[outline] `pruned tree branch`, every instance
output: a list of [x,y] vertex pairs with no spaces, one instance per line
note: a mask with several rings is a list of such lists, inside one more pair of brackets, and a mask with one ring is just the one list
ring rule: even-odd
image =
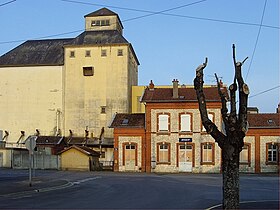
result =
[[215,140],[222,149],[224,144],[225,135],[219,131],[217,127],[208,117],[206,105],[205,95],[203,91],[203,82],[204,84],[203,77],[203,71],[204,69],[207,65],[207,58],[206,58],[204,63],[198,66],[196,70],[196,77],[194,80],[194,87],[196,91],[198,102],[199,104],[199,108],[201,116],[202,123],[206,130]]
[[238,113],[239,128],[239,130],[244,137],[246,133],[248,128],[247,115],[248,98],[249,92],[249,88],[247,84],[245,83],[244,82],[241,71],[241,68],[244,63],[248,58],[247,56],[243,61],[244,62],[236,62],[235,55],[235,46],[233,45],[234,60],[235,70],[235,77],[238,83],[239,97],[239,115]]
[[221,84],[216,73],[215,74],[216,81],[217,83],[218,93],[221,99],[222,105],[221,113],[222,115],[223,120],[225,124],[228,124],[228,116],[227,101],[228,101],[226,96],[225,92],[222,92],[221,88]]

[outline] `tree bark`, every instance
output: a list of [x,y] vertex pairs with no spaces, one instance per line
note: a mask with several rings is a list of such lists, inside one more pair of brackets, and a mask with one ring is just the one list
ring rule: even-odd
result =
[[[248,128],[247,117],[247,106],[249,90],[248,86],[244,82],[241,73],[241,67],[247,58],[242,62],[236,62],[235,55],[235,47],[233,44],[233,56],[235,71],[234,83],[229,87],[230,93],[230,113],[228,113],[227,104],[227,98],[225,93],[221,91],[221,87],[216,74],[215,75],[217,82],[218,92],[220,96],[222,105],[221,113],[225,128],[226,133],[224,134],[218,130],[217,126],[208,118],[206,102],[205,96],[203,90],[203,71],[207,64],[207,57],[203,64],[197,67],[196,72],[196,77],[194,80],[194,87],[196,91],[202,123],[208,133],[215,139],[222,151],[222,162],[223,184],[223,209],[239,209],[239,155],[244,145],[244,138]],[[236,91],[239,90],[239,112],[237,116],[236,108]]]

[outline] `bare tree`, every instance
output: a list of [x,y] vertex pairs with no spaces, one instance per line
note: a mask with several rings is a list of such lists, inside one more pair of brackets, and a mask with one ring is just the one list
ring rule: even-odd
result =
[[[221,85],[216,74],[215,75],[217,83],[218,91],[222,104],[221,113],[224,125],[225,131],[223,134],[217,127],[208,117],[205,96],[203,90],[203,71],[207,64],[207,59],[206,57],[205,62],[196,69],[196,77],[194,80],[194,87],[196,91],[202,123],[208,133],[215,139],[222,151],[222,162],[223,184],[223,209],[239,209],[239,155],[244,145],[244,138],[248,128],[247,115],[247,107],[249,91],[248,85],[244,83],[241,72],[241,67],[248,57],[242,62],[236,62],[235,53],[235,47],[233,44],[233,58],[235,70],[235,75],[233,83],[229,86],[230,102],[230,113],[228,113],[227,103],[228,99],[227,94],[221,90]],[[237,89],[239,94],[239,109],[237,115],[236,102],[236,95]]]

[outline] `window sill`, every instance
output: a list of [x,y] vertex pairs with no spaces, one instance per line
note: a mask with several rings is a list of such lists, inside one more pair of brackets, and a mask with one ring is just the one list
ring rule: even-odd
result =
[[157,165],[171,165],[171,162],[157,162]]
[[251,163],[249,162],[241,162],[238,164],[243,165],[247,165],[249,168],[251,165]]
[[170,135],[170,132],[168,131],[159,131],[158,130],[157,135]]
[[204,165],[215,165],[215,162],[202,162],[199,164]]
[[270,162],[266,161],[266,165],[278,165],[278,163],[276,162]]
[[179,131],[179,135],[193,135],[193,132],[191,131]]

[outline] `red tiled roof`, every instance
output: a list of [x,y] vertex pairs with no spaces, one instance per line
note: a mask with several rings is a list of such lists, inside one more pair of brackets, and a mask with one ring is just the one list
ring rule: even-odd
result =
[[[197,98],[196,93],[194,88],[178,88],[179,97],[177,98],[173,98],[173,89],[171,88],[159,88],[149,89],[147,88],[144,92],[142,99],[142,102],[182,102],[193,101],[197,101]],[[221,101],[220,97],[218,93],[217,87],[205,87],[204,89],[204,93],[207,101],[216,101],[220,102]],[[222,91],[227,91],[227,90],[224,86]]]
[[255,114],[248,114],[247,117],[249,124],[249,128],[278,128],[280,127],[279,124],[280,114],[278,113],[259,113]]
[[128,114],[117,113],[114,118],[110,126],[108,126],[112,128],[119,127],[131,127],[144,128],[145,124],[145,115],[144,113],[140,113]]

